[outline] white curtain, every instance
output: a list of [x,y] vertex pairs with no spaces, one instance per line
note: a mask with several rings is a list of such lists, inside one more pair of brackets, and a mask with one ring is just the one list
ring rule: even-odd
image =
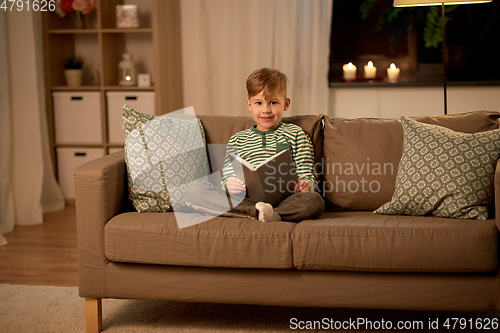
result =
[[[15,225],[31,225],[43,223],[43,213],[64,208],[64,198],[54,178],[50,156],[45,108],[42,32],[41,13],[32,11],[0,12],[0,84],[0,234],[12,231]],[[5,237],[0,237],[0,243],[5,243]]]
[[333,0],[182,0],[181,5],[183,80],[184,106],[194,106],[196,114],[250,116],[246,103],[247,96],[245,82],[249,74],[256,69],[263,67],[277,68],[289,76],[288,96],[292,99],[291,107],[283,116],[326,113],[328,105],[328,77],[330,32]]

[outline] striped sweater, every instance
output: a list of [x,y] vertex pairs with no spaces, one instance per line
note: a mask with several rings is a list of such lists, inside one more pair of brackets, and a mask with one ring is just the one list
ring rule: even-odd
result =
[[235,175],[228,154],[230,152],[238,155],[250,163],[255,166],[266,159],[283,150],[289,149],[297,170],[298,178],[306,181],[310,184],[312,189],[316,189],[316,176],[314,172],[314,150],[310,138],[298,125],[280,122],[275,129],[263,132],[256,129],[256,125],[246,130],[241,131],[233,135],[227,144],[226,153],[223,170],[222,184],[224,187],[228,178]]

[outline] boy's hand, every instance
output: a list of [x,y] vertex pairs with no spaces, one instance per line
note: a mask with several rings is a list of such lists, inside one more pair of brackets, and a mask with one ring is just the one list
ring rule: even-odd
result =
[[229,177],[227,181],[226,182],[226,186],[230,194],[237,194],[243,192],[246,188],[244,182],[239,179],[235,177]]
[[311,191],[311,185],[307,182],[304,180],[299,180],[294,189],[294,193],[298,193],[304,191]]

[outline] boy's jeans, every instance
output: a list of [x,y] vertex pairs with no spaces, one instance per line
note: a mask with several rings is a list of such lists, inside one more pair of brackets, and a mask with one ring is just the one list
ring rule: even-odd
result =
[[[237,202],[242,201],[234,207],[231,203],[230,196],[221,188],[216,187],[210,182],[201,181],[192,183],[186,189],[186,199],[188,203],[194,210],[205,213],[217,216],[236,217],[244,217],[257,219],[257,211],[255,207],[256,203],[247,198],[232,194],[231,197],[238,199]],[[300,192],[291,195],[279,203],[273,210],[280,215],[283,221],[294,222],[299,222],[303,220],[318,218],[324,212],[324,201],[320,194],[311,191],[309,192]],[[228,206],[229,201],[229,211],[227,210]]]

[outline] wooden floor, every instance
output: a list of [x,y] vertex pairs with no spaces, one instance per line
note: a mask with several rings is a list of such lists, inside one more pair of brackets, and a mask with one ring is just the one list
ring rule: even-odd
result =
[[76,233],[76,220],[75,207],[71,205],[61,211],[45,214],[43,224],[34,226],[16,226],[14,231],[3,235],[7,239],[8,244],[0,247],[0,283],[31,285],[78,286],[77,242]]

